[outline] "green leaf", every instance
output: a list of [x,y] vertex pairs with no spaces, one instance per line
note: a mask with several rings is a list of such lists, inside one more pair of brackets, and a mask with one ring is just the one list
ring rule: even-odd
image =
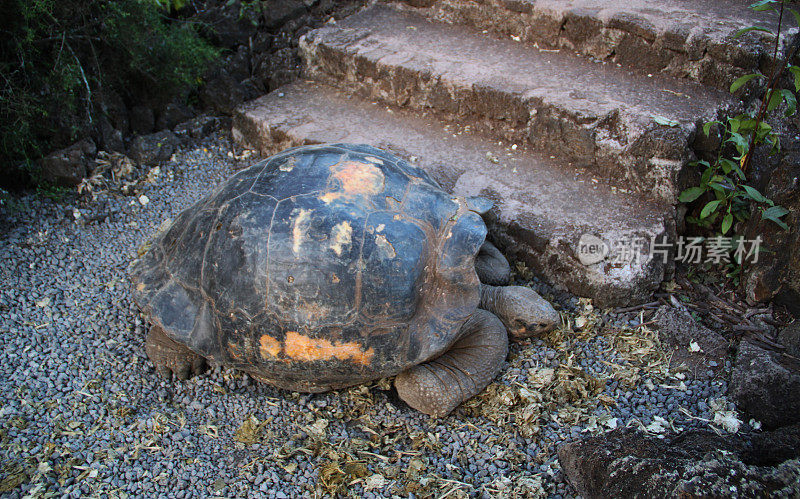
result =
[[738,117],[730,117],[729,119],[728,117],[728,122],[730,130],[732,133],[736,133],[738,130],[740,126],[742,120]]
[[721,125],[721,122],[714,120],[712,121],[706,122],[703,126],[703,130],[704,134],[708,137],[710,133],[711,126],[715,125],[716,124]]
[[727,233],[730,229],[733,223],[733,216],[729,212],[724,218],[721,226],[722,232],[723,235]]
[[756,119],[752,118],[748,118],[740,121],[740,125],[739,130],[744,131],[748,131],[753,130],[756,126],[758,122]]
[[680,125],[679,121],[672,120],[666,117],[657,115],[652,115],[653,120],[658,124],[664,126],[675,127]]
[[692,187],[685,190],[681,193],[679,197],[679,201],[686,203],[694,201],[706,191],[701,187]]
[[725,185],[725,184],[717,182],[710,182],[709,185],[715,192],[716,193],[720,193],[724,195],[726,192],[730,190],[730,188]]
[[738,89],[751,80],[757,77],[762,77],[758,74],[748,74],[738,78],[731,84],[730,89],[730,93],[735,93]]
[[712,214],[716,212],[723,200],[714,200],[707,203],[700,213],[700,219],[704,219],[708,217]]
[[728,142],[732,142],[735,146],[737,150],[742,156],[748,152],[749,148],[749,141],[744,137],[740,134],[736,133],[732,133],[730,139],[729,137]]
[[800,26],[800,13],[794,9],[790,8],[787,9],[792,13],[798,26],[799,28]]
[[748,197],[753,200],[759,203],[767,203],[768,199],[763,196],[758,190],[750,186],[746,185],[741,186],[746,192]]
[[800,67],[792,65],[788,68],[790,72],[794,75],[794,80],[795,88],[796,92],[800,92]]
[[772,206],[772,207],[765,209],[762,214],[762,218],[766,218],[770,219],[775,218],[779,218],[789,213],[789,210],[784,207],[780,206]]
[[782,96],[780,92],[774,90],[770,90],[768,98],[767,111],[770,112],[778,107],[782,101]]
[[761,11],[768,10],[773,8],[771,4],[775,3],[777,0],[760,0],[748,6],[753,10],[757,11]]
[[733,38],[737,38],[742,35],[749,32],[754,31],[766,32],[767,33],[772,34],[772,31],[766,28],[757,26],[753,26],[751,27],[745,28],[738,31],[734,34]]
[[722,167],[723,171],[727,174],[731,172],[736,170],[738,166],[738,163],[734,161],[727,158],[720,158],[719,162]]
[[701,178],[701,185],[707,185],[710,179],[714,172],[713,168],[709,167],[702,173]]
[[790,117],[796,112],[797,106],[797,100],[795,95],[790,90],[786,89],[782,89],[781,92],[783,98],[787,105],[787,109],[785,115],[786,117]]
[[762,211],[762,219],[770,220],[780,226],[783,230],[788,230],[788,225],[779,218],[789,213],[789,210],[781,206],[773,206]]
[[708,161],[704,160],[699,160],[691,163],[692,166],[699,166],[710,167],[710,165]]

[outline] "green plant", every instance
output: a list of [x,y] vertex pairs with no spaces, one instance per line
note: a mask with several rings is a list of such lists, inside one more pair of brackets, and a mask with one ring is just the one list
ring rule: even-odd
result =
[[[771,221],[787,231],[788,225],[781,219],[790,212],[773,202],[747,183],[746,173],[755,150],[759,146],[768,145],[770,154],[780,152],[780,139],[778,134],[765,119],[768,113],[772,113],[785,103],[785,116],[789,117],[797,113],[797,100],[795,92],[800,92],[800,67],[789,64],[797,50],[797,40],[784,61],[780,61],[778,51],[784,10],[791,12],[800,27],[800,13],[784,5],[784,0],[761,0],[749,6],[756,11],[777,10],[780,16],[776,33],[764,27],[754,26],[739,30],[737,36],[753,31],[767,32],[775,38],[772,72],[769,78],[761,74],[747,74],[734,81],[729,90],[733,94],[749,82],[766,79],[766,89],[757,113],[751,112],[728,118],[723,122],[714,120],[704,124],[703,133],[708,137],[713,130],[719,134],[720,142],[716,157],[713,161],[701,160],[691,163],[702,170],[700,185],[686,189],[678,196],[681,202],[690,203],[702,198],[705,203],[697,216],[689,216],[686,221],[707,229],[717,229],[723,234],[728,234],[736,221],[744,221],[750,218],[754,205],[760,211],[762,219]],[[794,76],[794,91],[776,87],[784,69],[788,69]]]
[[166,100],[197,86],[209,62],[218,57],[218,51],[200,37],[197,22],[167,15],[187,2],[180,0],[10,0],[4,3],[5,22],[0,29],[0,176],[15,164],[29,164],[48,150],[66,146],[97,124],[100,97],[109,89],[131,102],[144,96]]

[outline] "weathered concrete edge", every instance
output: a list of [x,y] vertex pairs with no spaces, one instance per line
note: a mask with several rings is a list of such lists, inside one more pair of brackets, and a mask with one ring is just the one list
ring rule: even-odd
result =
[[420,8],[414,9],[431,19],[454,24],[465,24],[545,48],[570,50],[601,60],[608,61],[645,72],[659,72],[680,78],[686,78],[726,91],[734,80],[744,74],[768,68],[770,58],[766,55],[757,35],[748,36],[745,42],[734,43],[730,38],[720,39],[708,36],[700,25],[689,32],[670,30],[659,31],[649,22],[629,16],[598,17],[595,12],[576,10],[562,11],[528,2],[509,0],[484,0],[477,2],[458,0],[437,0],[433,2],[409,1]]
[[[543,233],[536,233],[491,213],[486,217],[491,237],[510,258],[523,262],[556,287],[564,288],[577,295],[592,298],[597,306],[604,307],[627,306],[646,302],[672,270],[672,266],[656,258],[645,258],[641,263],[631,262],[620,268],[612,269],[604,262],[588,266],[579,261],[574,249],[581,234],[573,234],[575,240],[568,240],[561,236],[549,236]],[[236,142],[265,156],[271,155],[290,147],[316,143],[303,137],[294,136],[278,127],[273,127],[249,114],[246,104],[235,111],[232,124],[232,136]],[[621,238],[638,237],[648,241],[661,240],[663,236],[674,241],[675,227],[673,216],[666,216],[662,223],[652,225],[652,230],[616,235]],[[610,235],[604,234],[608,240]]]
[[544,101],[453,82],[442,77],[412,72],[401,66],[394,66],[339,51],[326,46],[312,33],[300,38],[300,54],[304,62],[306,77],[323,82],[351,95],[426,112],[434,112],[439,118],[462,125],[469,124],[475,129],[490,133],[512,142],[528,142],[540,150],[546,146],[555,154],[593,171],[595,175],[607,179],[621,188],[640,193],[674,205],[680,193],[686,186],[686,166],[693,160],[692,145],[703,117],[698,117],[696,123],[684,123],[674,127],[665,127],[652,123],[645,130],[615,114],[587,122],[585,117]]

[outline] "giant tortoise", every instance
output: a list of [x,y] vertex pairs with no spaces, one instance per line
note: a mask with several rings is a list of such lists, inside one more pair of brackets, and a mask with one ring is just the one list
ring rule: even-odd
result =
[[365,145],[333,144],[291,148],[241,171],[183,212],[154,238],[149,251],[131,265],[134,299],[152,323],[145,349],[160,373],[184,378],[201,370],[205,361],[232,366],[279,387],[295,391],[323,392],[393,375],[399,396],[414,408],[431,415],[442,416],[483,389],[498,373],[508,351],[508,335],[519,339],[551,329],[559,319],[552,306],[528,287],[506,286],[510,273],[507,260],[485,240],[487,229],[481,216],[492,204],[484,199],[455,197],[442,190],[425,171],[387,152]]

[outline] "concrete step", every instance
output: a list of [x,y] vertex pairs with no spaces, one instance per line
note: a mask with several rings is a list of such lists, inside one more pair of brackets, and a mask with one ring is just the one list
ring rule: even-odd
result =
[[[757,13],[747,7],[753,0],[438,0],[434,1],[416,0],[410,3],[431,5],[420,11],[433,19],[459,24],[467,24],[526,42],[535,43],[542,48],[569,50],[604,61],[651,73],[663,73],[682,78],[688,78],[726,91],[740,75],[761,70],[768,75],[768,63],[772,49],[770,38],[763,33],[755,32],[733,40],[733,35],[740,29],[755,25],[765,26],[774,30],[777,26],[777,14],[773,12]],[[793,27],[791,21],[784,28]]]
[[[458,195],[484,195],[497,203],[489,224],[492,237],[509,255],[523,262],[546,279],[579,295],[593,297],[600,306],[618,306],[645,301],[663,279],[666,267],[660,258],[649,258],[646,247],[652,240],[675,232],[665,220],[673,220],[672,208],[623,193],[585,175],[578,175],[521,147],[461,129],[420,113],[354,98],[319,83],[296,82],[243,105],[234,116],[233,131],[235,140],[266,155],[297,145],[330,142],[368,143],[394,152],[425,168],[444,188]],[[644,242],[637,259],[611,253],[597,262],[579,258],[579,241],[592,241],[584,235],[599,237],[611,247],[623,250]]]
[[[436,110],[442,118],[492,133],[518,144],[528,141],[547,155],[566,158],[624,187],[673,203],[683,185],[684,165],[693,157],[690,146],[702,121],[715,117],[720,111],[736,104],[728,94],[695,83],[662,76],[649,77],[566,53],[540,50],[506,39],[497,39],[467,27],[432,22],[417,14],[378,4],[337,23],[308,33],[300,41],[309,77],[331,84],[353,94],[411,108]],[[670,125],[659,124],[653,116]]]

